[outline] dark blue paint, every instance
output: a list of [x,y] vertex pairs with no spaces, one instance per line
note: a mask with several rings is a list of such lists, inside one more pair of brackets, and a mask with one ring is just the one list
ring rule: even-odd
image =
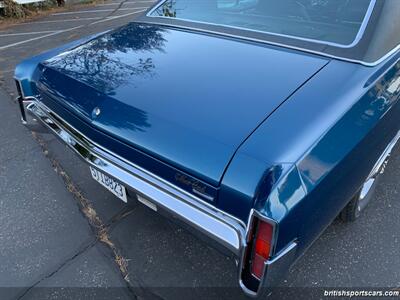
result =
[[24,91],[25,96],[31,96],[37,94],[36,88],[32,81],[35,76],[35,72],[37,72],[38,64],[60,53],[76,47],[95,38],[100,35],[107,33],[105,32],[96,34],[65,44],[57,48],[55,48],[23,61],[19,64],[17,66],[15,70],[14,77],[18,79],[21,83]]
[[[43,101],[84,134],[116,153],[173,182],[175,173],[181,172],[205,185],[208,193],[217,198],[215,205],[246,222],[252,208],[279,222],[279,233],[276,248],[277,253],[294,239],[299,241],[299,256],[336,216],[361,185],[382,152],[400,128],[399,92],[390,93],[388,88],[400,75],[399,54],[374,67],[323,58],[279,48],[203,34],[197,34],[160,27],[130,24],[123,28],[101,36],[64,53],[65,47],[25,62],[17,68],[16,77],[24,80],[24,91],[28,94],[40,93]],[[101,115],[93,116],[93,110],[100,107]]]
[[[44,67],[39,83],[39,89],[57,92],[51,96],[97,128],[147,153],[215,186],[219,185],[225,169],[235,151],[246,137],[295,90],[306,80],[326,64],[326,60],[312,56],[229,40],[146,25],[131,24],[121,29],[102,36],[71,51],[43,62]],[[99,117],[92,119],[92,110],[98,106],[102,112]]]
[[[263,177],[263,169],[282,168],[281,177],[275,185],[265,206],[259,207],[266,215],[278,221],[280,230],[277,252],[294,239],[299,239],[299,254],[329,225],[359,188],[386,147],[400,129],[399,117],[400,115],[399,92],[392,94],[388,93],[388,86],[400,77],[400,62],[394,65],[395,61],[389,66],[384,63],[373,68],[339,61],[332,61],[285,103],[240,147],[227,172],[222,183],[219,199],[220,208],[237,214],[240,209],[231,205],[233,199],[238,206],[245,207],[252,199],[254,207],[258,207],[255,196],[258,188],[256,181],[260,182]],[[251,178],[237,174],[252,174]],[[374,76],[376,81],[370,81]]]

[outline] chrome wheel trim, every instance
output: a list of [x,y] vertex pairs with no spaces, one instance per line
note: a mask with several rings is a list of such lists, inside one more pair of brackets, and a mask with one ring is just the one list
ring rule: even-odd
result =
[[365,182],[364,183],[358,195],[357,207],[355,212],[356,216],[357,217],[358,217],[368,204],[373,197],[376,185],[377,185],[378,178],[376,177],[374,178],[370,178]]
[[376,186],[379,179],[384,172],[388,163],[392,151],[396,145],[400,140],[400,130],[397,134],[389,144],[376,163],[367,179],[363,184],[357,197],[358,197],[357,201],[357,205],[355,213],[356,218],[358,218],[362,210],[364,210],[367,205],[373,197]]

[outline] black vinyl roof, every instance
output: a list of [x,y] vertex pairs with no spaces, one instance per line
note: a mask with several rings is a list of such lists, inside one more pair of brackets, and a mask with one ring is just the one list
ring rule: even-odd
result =
[[363,25],[361,34],[358,40],[350,46],[343,46],[330,43],[318,42],[287,36],[279,36],[277,35],[220,25],[203,23],[164,17],[150,16],[151,12],[161,4],[159,3],[153,8],[149,10],[149,13],[137,20],[143,22],[197,30],[205,32],[211,32],[223,34],[230,36],[264,42],[268,44],[279,45],[337,58],[361,63],[365,65],[376,65],[389,55],[393,53],[400,48],[400,0],[372,0],[374,4],[371,12]]

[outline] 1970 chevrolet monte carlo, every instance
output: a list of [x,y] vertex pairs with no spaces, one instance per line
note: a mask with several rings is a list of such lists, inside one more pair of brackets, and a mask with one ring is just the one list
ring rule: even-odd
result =
[[170,218],[177,219],[204,240],[237,259],[239,284],[247,295],[256,296],[279,283],[296,260],[338,215],[345,221],[355,220],[371,198],[379,176],[384,170],[392,149],[400,138],[400,0],[165,0],[159,2],[144,15],[124,27],[79,40],[22,62],[15,71],[23,122],[33,128],[36,122],[44,124],[87,163],[93,177],[125,202],[141,202]]

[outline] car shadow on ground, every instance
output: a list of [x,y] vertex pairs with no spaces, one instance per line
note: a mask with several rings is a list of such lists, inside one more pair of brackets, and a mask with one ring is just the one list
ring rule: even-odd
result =
[[[95,210],[105,223],[109,224],[109,236],[128,264],[128,277],[130,286],[139,294],[167,299],[183,298],[188,299],[246,299],[238,285],[236,265],[235,260],[220,253],[207,245],[178,224],[162,216],[140,203],[128,206],[107,191],[91,178],[88,166],[82,162],[68,149],[57,141],[51,141],[48,151],[53,158],[60,162],[64,169],[76,182],[82,192],[92,203]],[[291,299],[294,293],[303,293],[308,298],[318,298],[322,296],[321,291],[324,287],[352,287],[356,286],[379,287],[400,283],[400,276],[397,271],[400,263],[396,258],[400,240],[396,238],[397,228],[400,228],[400,221],[395,214],[400,208],[400,204],[397,200],[397,179],[400,175],[398,170],[395,166],[400,164],[400,155],[393,155],[392,160],[378,189],[378,195],[365,212],[364,217],[348,225],[336,219],[291,270],[286,281],[282,284],[281,288],[274,291],[271,298],[282,299]],[[392,227],[381,221],[387,218],[392,219]],[[127,212],[123,218],[116,220],[115,215],[121,215],[121,211]],[[377,257],[376,253],[387,252],[387,256]]]

